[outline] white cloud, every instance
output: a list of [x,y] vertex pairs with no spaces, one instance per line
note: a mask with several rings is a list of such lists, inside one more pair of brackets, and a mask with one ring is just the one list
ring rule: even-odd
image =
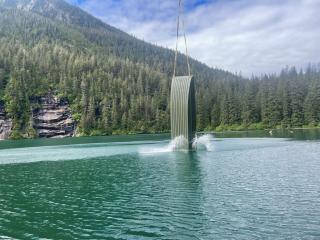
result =
[[[235,72],[241,72],[246,75],[277,72],[286,65],[294,65],[298,67],[303,67],[309,63],[315,63],[320,62],[320,0],[285,0],[281,1],[269,0],[224,0],[212,1],[194,8],[189,7],[197,1],[195,0],[185,0],[189,6],[186,15],[186,24],[188,28],[188,40],[191,56],[205,63],[210,66],[217,67]],[[175,44],[176,10],[177,4],[175,0],[152,1],[148,0],[112,0],[108,1],[92,0],[87,0],[81,7],[96,16],[108,23],[147,41],[172,48]]]

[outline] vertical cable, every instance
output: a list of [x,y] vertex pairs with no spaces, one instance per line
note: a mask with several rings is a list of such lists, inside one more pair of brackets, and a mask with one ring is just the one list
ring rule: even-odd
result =
[[181,16],[182,20],[182,27],[184,35],[185,47],[186,54],[186,58],[188,70],[188,75],[191,76],[191,70],[189,60],[188,50],[187,43],[186,33],[185,26],[184,14],[184,10],[182,9],[181,13],[182,17]]
[[174,66],[173,77],[177,76],[176,75],[177,66],[178,50],[178,46],[180,30],[180,17],[182,20],[182,28],[184,37],[186,56],[186,60],[188,69],[188,73],[189,77],[191,74],[191,70],[190,66],[188,50],[187,45],[187,41],[185,27],[184,15],[183,6],[183,0],[179,0],[179,7],[177,20],[177,24],[176,43],[176,49],[175,53]]
[[176,41],[176,49],[175,53],[174,68],[173,77],[177,76],[176,75],[177,58],[178,54],[178,46],[179,36],[180,20],[181,2],[183,0],[179,0],[178,10],[177,23]]

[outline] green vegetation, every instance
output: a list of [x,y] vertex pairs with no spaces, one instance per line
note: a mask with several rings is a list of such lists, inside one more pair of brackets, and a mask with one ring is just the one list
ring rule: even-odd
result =
[[[36,104],[36,99],[51,90],[57,91],[60,97],[67,99],[71,106],[74,118],[78,124],[78,132],[83,135],[99,135],[133,133],[166,132],[170,130],[169,110],[169,97],[172,72],[172,64],[174,53],[170,50],[146,43],[103,23],[80,10],[61,1],[54,0],[54,10],[46,11],[44,1],[39,1],[36,9],[32,11],[23,11],[0,4],[0,100],[5,104],[7,113],[13,119],[14,129],[12,138],[34,137],[35,133],[30,123],[32,105]],[[310,66],[304,72],[291,68],[284,69],[279,76],[273,75],[248,79],[220,70],[210,68],[192,59],[191,63],[196,82],[198,130],[233,130],[312,126],[320,126],[320,68]],[[178,60],[180,73],[185,72],[182,54]]]

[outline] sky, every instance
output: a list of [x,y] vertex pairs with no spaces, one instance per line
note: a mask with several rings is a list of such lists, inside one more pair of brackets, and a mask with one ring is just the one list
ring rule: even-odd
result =
[[[266,73],[277,73],[286,66],[295,66],[302,69],[309,64],[320,64],[320,0],[184,0],[184,14],[189,52],[192,57],[211,66],[241,74],[245,76],[258,75]],[[176,41],[176,26],[178,7],[178,0],[67,0],[72,4],[76,5],[105,22],[148,42],[174,49]],[[183,41],[179,41],[180,51],[184,49]]]

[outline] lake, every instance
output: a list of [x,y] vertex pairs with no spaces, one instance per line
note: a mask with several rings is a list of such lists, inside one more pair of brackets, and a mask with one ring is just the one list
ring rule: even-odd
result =
[[320,239],[320,130],[296,130],[292,131],[279,131],[235,132],[206,135],[199,140],[198,150],[193,152],[173,152],[168,135],[151,135],[95,137],[67,139],[8,141],[0,142],[0,239],[209,239]]

